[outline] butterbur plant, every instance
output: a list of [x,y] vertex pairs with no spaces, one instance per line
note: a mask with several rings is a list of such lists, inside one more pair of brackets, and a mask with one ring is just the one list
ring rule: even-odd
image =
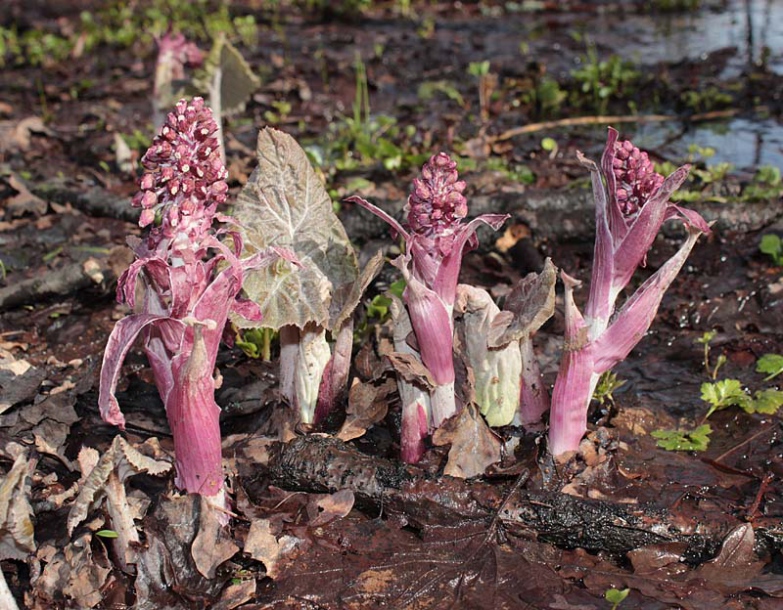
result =
[[[233,220],[217,213],[218,206],[226,201],[228,189],[226,182],[227,172],[220,159],[215,134],[217,126],[211,112],[200,97],[190,101],[180,100],[141,161],[144,171],[133,205],[141,208],[140,226],[151,228],[145,240],[128,239],[137,258],[119,279],[118,300],[132,306],[134,313],[120,320],[112,331],[105,350],[100,381],[99,408],[104,420],[123,428],[126,422],[114,393],[123,360],[140,334],[166,412],[174,441],[178,487],[186,492],[201,494],[221,508],[225,502],[219,421],[220,409],[213,398],[217,383],[213,374],[220,341],[230,311],[249,319],[260,319],[260,310],[255,303],[237,298],[248,270],[266,266],[290,254],[271,248],[240,260],[241,238],[225,226]],[[229,248],[217,238],[222,234],[232,237],[233,248]]]
[[203,63],[205,56],[195,43],[187,40],[182,33],[174,34],[168,32],[156,40],[158,51],[155,70],[153,97],[153,115],[154,124],[157,129],[161,128],[165,122],[167,114],[165,110],[175,103],[175,89],[183,86],[186,77],[185,72],[185,67],[198,67]]
[[[379,253],[360,270],[356,253],[342,225],[334,212],[331,199],[311,165],[304,150],[290,135],[267,127],[259,133],[257,145],[258,164],[236,201],[234,213],[239,222],[244,252],[251,256],[273,245],[295,253],[299,265],[296,270],[275,266],[255,270],[248,275],[243,291],[259,305],[264,314],[261,326],[280,332],[279,389],[283,398],[297,412],[299,423],[307,426],[320,424],[333,409],[346,389],[353,345],[353,312],[360,302],[364,291],[384,261]],[[233,323],[242,328],[258,327],[258,322],[240,315],[231,315]]]
[[[656,173],[647,155],[628,141],[618,141],[618,132],[611,127],[600,167],[580,155],[581,162],[590,170],[596,207],[596,237],[590,291],[584,314],[576,307],[573,292],[578,282],[564,273],[560,274],[565,285],[565,340],[563,356],[553,392],[550,419],[549,448],[553,456],[576,450],[585,431],[589,404],[600,376],[626,357],[649,329],[665,292],[681,268],[700,234],[710,232],[709,226],[699,214],[671,203],[670,198],[688,176],[689,166],[682,166],[666,178]],[[620,293],[628,284],[637,268],[645,263],[646,255],[664,221],[673,218],[681,219],[688,227],[688,237],[677,252],[635,291],[615,314],[615,303]]]
[[[476,230],[480,224],[486,224],[497,230],[509,216],[498,214],[486,214],[464,223],[468,210],[465,194],[466,183],[459,178],[455,162],[446,153],[437,153],[423,166],[420,178],[414,179],[412,190],[404,210],[407,218],[404,225],[379,208],[358,196],[350,197],[347,201],[356,203],[372,212],[388,223],[394,232],[405,240],[405,252],[392,262],[401,271],[406,282],[403,298],[411,323],[422,362],[429,372],[435,384],[430,397],[431,412],[427,414],[430,430],[437,428],[457,411],[454,389],[455,376],[452,350],[453,342],[453,312],[457,291],[457,285],[463,254],[477,245]],[[419,428],[419,416],[403,421],[403,435],[407,426]]]

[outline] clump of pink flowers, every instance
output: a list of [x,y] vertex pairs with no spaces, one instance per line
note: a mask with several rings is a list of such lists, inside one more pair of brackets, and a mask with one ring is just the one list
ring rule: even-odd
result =
[[[219,214],[216,209],[227,200],[227,172],[221,160],[216,135],[217,126],[210,110],[199,97],[178,102],[141,161],[144,171],[133,205],[141,208],[140,227],[151,227],[145,240],[128,239],[137,258],[119,279],[118,299],[133,308],[134,313],[120,320],[112,331],[104,355],[100,384],[99,406],[103,419],[124,428],[126,422],[114,393],[124,358],[140,334],[169,421],[176,455],[177,487],[210,498],[217,506],[224,506],[224,483],[219,422],[220,409],[213,396],[219,382],[214,370],[219,345],[229,313],[234,311],[249,319],[260,319],[260,308],[253,302],[238,298],[246,271],[291,256],[275,248],[244,259],[237,258],[242,247],[240,236],[226,227],[233,219]],[[222,235],[231,235],[231,249],[217,238]]]
[[[580,155],[580,160],[590,170],[596,207],[596,235],[590,293],[582,316],[573,299],[573,290],[579,283],[565,273],[561,274],[565,287],[565,340],[564,351],[553,393],[550,417],[549,448],[553,456],[576,450],[585,431],[589,404],[600,376],[625,358],[650,328],[665,292],[680,270],[699,236],[710,231],[709,226],[699,214],[671,203],[670,198],[686,179],[690,168],[686,164],[665,178],[656,172],[648,156],[629,141],[618,141],[618,132],[611,127],[600,167]],[[664,221],[675,218],[685,222],[689,235],[677,252],[636,290],[616,312],[616,299],[628,284],[637,268],[644,265],[647,255]]]
[[457,293],[457,283],[464,253],[477,246],[476,230],[482,222],[497,230],[509,216],[500,214],[483,215],[463,224],[469,210],[464,193],[467,184],[459,179],[456,162],[444,153],[437,153],[423,166],[420,178],[415,178],[405,209],[407,221],[405,227],[385,212],[360,197],[347,199],[366,208],[387,222],[405,240],[405,252],[392,263],[401,270],[406,282],[403,298],[416,340],[418,353],[435,384],[428,394],[419,393],[416,404],[403,407],[403,460],[417,462],[423,452],[423,438],[427,435],[422,422],[426,421],[431,432],[457,412],[454,388],[453,336],[454,332],[453,312]]

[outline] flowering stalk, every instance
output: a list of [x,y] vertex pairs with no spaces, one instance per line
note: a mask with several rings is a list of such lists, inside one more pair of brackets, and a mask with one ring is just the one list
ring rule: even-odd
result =
[[431,396],[430,430],[436,428],[457,412],[454,392],[453,337],[453,309],[457,291],[457,284],[463,253],[477,246],[475,231],[480,223],[487,224],[497,230],[509,216],[496,214],[483,215],[465,224],[461,224],[467,213],[467,201],[463,193],[467,183],[459,179],[455,162],[444,152],[431,157],[422,169],[421,178],[414,179],[412,191],[405,207],[408,222],[403,226],[385,212],[360,197],[352,197],[347,200],[366,208],[387,222],[405,241],[405,253],[392,262],[401,270],[407,283],[403,295],[423,363],[430,373],[436,384]]
[[[165,406],[174,441],[178,488],[208,497],[219,506],[224,505],[219,409],[214,399],[216,382],[213,376],[218,349],[229,312],[236,312],[249,319],[260,320],[260,311],[256,303],[237,299],[246,271],[273,263],[279,256],[290,257],[283,251],[272,249],[241,260],[237,257],[242,245],[238,234],[223,228],[213,229],[214,222],[226,223],[233,219],[217,214],[217,208],[227,197],[226,170],[220,159],[214,134],[217,128],[211,112],[200,97],[189,102],[180,100],[141,161],[145,171],[140,181],[140,190],[133,200],[133,206],[142,208],[139,224],[143,227],[153,225],[146,240],[129,240],[137,258],[119,279],[118,300],[128,303],[136,312],[118,322],[110,335],[104,355],[100,384],[99,406],[103,420],[124,428],[125,420],[114,393],[124,359],[137,336],[141,334],[157,387]],[[222,233],[232,236],[233,250],[216,238]]]
[[169,32],[156,39],[158,50],[155,70],[153,94],[153,122],[156,129],[160,129],[165,122],[166,116],[165,108],[169,108],[175,101],[175,86],[185,81],[185,67],[199,67],[203,62],[205,57],[203,52],[194,43],[187,40],[183,34],[173,34]]
[[[398,375],[397,380],[397,385],[402,405],[401,450],[401,459],[407,463],[414,464],[419,462],[426,449],[425,440],[428,435],[431,409],[431,402],[429,393],[421,386]],[[410,319],[401,301],[396,296],[392,295],[389,310],[392,316],[394,349],[399,353],[408,355],[416,361],[420,362],[419,354],[408,344],[407,339],[412,331]]]
[[[554,456],[576,449],[585,431],[588,407],[600,375],[625,358],[649,329],[665,292],[681,268],[700,234],[710,232],[709,226],[697,212],[678,207],[669,201],[672,194],[685,181],[690,166],[682,166],[666,178],[656,173],[647,155],[628,141],[618,142],[618,132],[611,127],[600,167],[580,155],[580,161],[590,170],[596,206],[596,238],[590,292],[583,317],[575,305],[572,291],[579,282],[561,273],[565,288],[565,341],[563,357],[553,392],[550,420],[549,449]],[[619,294],[627,285],[637,267],[642,264],[664,220],[678,218],[687,225],[689,235],[677,253],[640,286],[615,315],[615,303]]]

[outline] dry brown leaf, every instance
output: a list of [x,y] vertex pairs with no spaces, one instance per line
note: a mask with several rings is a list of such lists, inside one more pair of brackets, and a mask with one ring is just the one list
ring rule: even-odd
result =
[[451,444],[447,464],[444,470],[444,474],[460,478],[467,478],[482,475],[488,466],[500,461],[501,441],[487,425],[475,406],[469,402],[456,417],[450,419],[433,434],[432,440],[435,445],[442,445]]
[[233,582],[227,586],[222,593],[219,601],[211,606],[211,610],[231,610],[251,601],[254,597],[256,592],[256,579],[249,579],[237,582]]
[[320,527],[330,522],[344,517],[349,514],[353,507],[355,499],[353,492],[349,489],[344,489],[328,495],[312,499],[308,507],[308,513],[311,527]]
[[31,400],[36,396],[38,387],[45,377],[45,372],[34,367],[25,360],[16,358],[10,351],[0,350],[0,415],[15,405],[25,401]]
[[199,529],[192,543],[191,552],[194,563],[199,572],[205,577],[211,579],[215,577],[217,568],[235,554],[240,549],[232,540],[227,530],[223,525],[225,514],[207,501],[202,501],[199,517]]
[[431,390],[436,385],[429,371],[417,357],[412,354],[397,352],[392,352],[386,355],[386,356],[396,372],[401,378],[410,383],[419,384]]
[[23,152],[29,149],[31,144],[31,138],[33,133],[39,133],[47,135],[53,134],[45,125],[43,121],[40,117],[32,116],[16,121],[4,121],[0,122],[0,153],[5,154],[11,152]]
[[370,383],[364,383],[355,378],[348,397],[348,406],[346,412],[346,418],[337,436],[342,440],[347,441],[360,437],[373,425],[383,420],[388,412],[388,396],[394,389],[396,384],[391,380],[380,386],[376,386]]
[[103,600],[102,589],[111,571],[106,565],[106,558],[95,556],[90,544],[91,534],[86,533],[67,545],[62,551],[58,551],[46,564],[40,576],[32,582],[32,596],[36,601],[35,608],[54,608],[61,607],[60,601],[64,595],[72,600],[73,607],[84,608],[92,608]]
[[35,549],[34,532],[32,520],[32,508],[29,501],[30,487],[28,479],[30,468],[26,455],[20,453],[8,474],[0,479],[0,536],[0,559],[10,559],[25,560]]
[[11,174],[7,179],[8,184],[18,193],[14,196],[6,200],[6,209],[9,218],[14,218],[29,214],[36,217],[42,216],[46,213],[48,206],[46,202],[29,191],[23,181],[14,174]]
[[[83,450],[79,457],[79,463],[83,467],[81,489],[70,510],[67,521],[68,534],[72,535],[76,526],[83,522],[91,509],[105,498],[112,528],[118,535],[112,542],[123,569],[127,569],[128,564],[136,563],[138,546],[140,541],[135,525],[135,519],[141,519],[146,506],[138,502],[130,502],[125,492],[124,481],[135,474],[146,473],[157,475],[164,474],[172,468],[171,463],[146,456],[132,446],[122,436],[116,436],[109,450],[103,454],[90,470],[86,471],[95,461],[95,453],[90,450]],[[154,452],[157,445],[153,442],[150,446]]]
[[[151,458],[141,453],[120,436],[116,436],[109,450],[103,454],[89,472],[82,472],[83,482],[79,495],[71,508],[67,522],[68,532],[72,535],[74,528],[86,518],[88,512],[95,501],[100,499],[102,493],[107,491],[106,486],[112,473],[116,473],[120,483],[124,483],[128,477],[145,472],[155,475],[163,474],[169,471],[172,466],[171,462]],[[83,450],[85,455],[79,455],[79,463],[85,468],[89,467],[95,459],[94,450]]]
[[266,569],[267,575],[274,580],[278,575],[279,562],[285,557],[294,551],[301,541],[296,537],[285,535],[278,538],[272,533],[270,520],[265,519],[253,519],[244,546],[244,552],[249,554],[252,558],[262,562]]
[[493,347],[500,347],[512,341],[522,340],[532,335],[553,315],[555,306],[555,287],[557,276],[557,269],[548,257],[540,274],[530,273],[518,282],[507,297],[504,306],[504,310],[493,319],[488,338],[488,346]]

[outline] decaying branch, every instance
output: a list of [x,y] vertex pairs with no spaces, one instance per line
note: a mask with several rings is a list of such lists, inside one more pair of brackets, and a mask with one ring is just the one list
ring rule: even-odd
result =
[[[351,488],[360,508],[402,516],[411,525],[419,528],[446,523],[456,524],[466,520],[486,519],[488,523],[499,513],[500,520],[508,533],[531,537],[566,548],[581,548],[596,552],[601,551],[619,555],[650,544],[675,546],[685,561],[695,564],[709,559],[717,553],[726,534],[741,522],[729,514],[721,524],[711,518],[709,527],[681,517],[667,509],[640,505],[627,505],[580,498],[561,493],[519,490],[505,500],[506,487],[498,484],[444,477],[432,478],[417,468],[366,455],[335,438],[320,436],[299,437],[288,444],[272,443],[266,447],[267,475],[271,483],[285,489],[321,493]],[[758,528],[756,537],[759,554],[783,548],[781,532]]]

